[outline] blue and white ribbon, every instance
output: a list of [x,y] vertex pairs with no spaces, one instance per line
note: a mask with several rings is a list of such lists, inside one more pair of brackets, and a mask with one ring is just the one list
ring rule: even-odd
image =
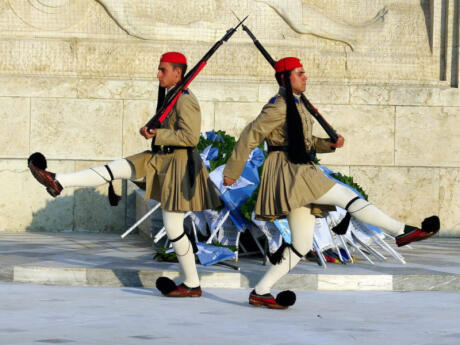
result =
[[210,175],[211,180],[214,183],[221,193],[221,197],[226,209],[230,211],[230,218],[238,229],[240,231],[249,227],[251,223],[241,214],[240,209],[241,205],[249,198],[260,183],[258,168],[265,161],[265,156],[262,150],[256,147],[251,153],[246,163],[243,171],[239,179],[231,186],[223,186],[223,172],[224,166],[221,166],[215,169]]
[[201,264],[206,266],[214,264],[218,262],[235,258],[236,254],[228,248],[224,247],[219,247],[201,242],[197,242],[198,251],[196,254]]
[[215,160],[218,156],[218,152],[219,152],[218,148],[213,148],[212,145],[208,145],[200,154],[200,156],[206,168],[210,170],[211,166],[210,162]]

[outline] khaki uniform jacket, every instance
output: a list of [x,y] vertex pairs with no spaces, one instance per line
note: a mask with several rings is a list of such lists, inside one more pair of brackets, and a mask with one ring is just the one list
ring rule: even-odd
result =
[[[166,154],[161,152],[157,153],[146,151],[126,158],[135,168],[136,179],[146,177],[146,198],[150,198],[161,202],[162,208],[168,211],[184,212],[189,211],[197,211],[214,208],[220,205],[221,201],[214,188],[196,147],[199,141],[201,125],[201,113],[197,98],[187,89],[179,98],[169,115],[158,130],[155,139],[155,145],[174,146],[183,146],[185,149],[176,149],[173,153]],[[192,154],[194,164],[195,178],[193,185],[187,167],[188,155],[186,147],[194,147]]]
[[[321,169],[312,163],[304,164],[295,164],[290,162],[287,157],[287,153],[282,150],[269,153],[264,164],[255,212],[257,219],[271,221],[277,218],[283,218],[293,209],[308,205],[323,195],[336,183],[325,176]],[[278,94],[265,105],[256,119],[246,126],[241,135],[224,170],[224,176],[236,179],[240,176],[250,152],[255,148],[265,139],[269,146],[287,146],[286,102],[282,96],[285,91],[282,87]],[[307,151],[314,148],[319,153],[331,152],[336,149],[331,148],[329,139],[317,138],[312,135],[313,120],[311,115],[301,102],[295,100],[301,118]]]

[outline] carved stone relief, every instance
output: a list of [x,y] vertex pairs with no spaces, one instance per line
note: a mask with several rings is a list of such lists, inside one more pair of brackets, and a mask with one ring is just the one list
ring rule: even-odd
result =
[[138,0],[134,3],[129,0],[95,0],[100,3],[120,22],[119,24],[125,26],[135,25],[140,26],[152,26],[156,23],[160,22],[170,24],[186,25],[198,21],[215,21],[216,4],[215,0],[200,0],[190,1],[174,0],[162,1]]
[[[158,27],[158,23],[174,25],[187,25],[198,22],[216,22],[217,6],[215,0],[202,0],[190,2],[175,0],[165,2],[161,1],[139,0],[134,4],[128,0],[97,0],[107,11],[117,24],[129,34],[136,37],[146,39],[157,39],[161,31]],[[278,15],[286,22],[293,31],[299,34],[311,34],[326,39],[344,42],[353,49],[361,43],[366,32],[382,29],[384,25],[384,21],[387,10],[383,8],[367,21],[355,24],[350,24],[330,18],[314,7],[306,4],[299,0],[249,0],[248,5],[253,7],[258,3],[263,3],[275,10]],[[178,27],[172,27],[170,31],[174,31]]]
[[[426,27],[426,10],[418,0],[199,0],[192,1],[171,0],[0,0],[0,36],[7,39],[1,41],[0,73],[15,73],[80,75],[147,76],[152,61],[156,60],[161,49],[181,49],[194,61],[236,21],[229,10],[233,10],[240,16],[251,15],[246,23],[275,58],[296,53],[310,67],[312,78],[368,80],[437,80],[439,54],[431,54]],[[216,70],[208,69],[203,73],[233,76],[250,73],[256,76],[268,75],[272,71],[266,65],[257,63],[259,56],[247,36],[238,31],[213,59]],[[258,67],[250,72],[241,66],[249,61]],[[137,37],[149,41],[140,43]],[[446,55],[446,61],[456,59]],[[245,60],[240,61],[244,51]]]
[[84,19],[87,15],[87,13],[93,0],[80,0],[76,1],[70,0],[8,0],[10,7],[19,18],[25,23],[35,28],[45,30],[62,30],[72,26]]
[[[159,23],[181,26],[185,26],[193,23],[202,22],[211,22],[215,21],[216,11],[216,5],[215,0],[184,1],[180,0],[157,1],[145,0],[137,0],[135,4],[130,0],[96,0],[103,6],[120,27],[124,29],[129,34],[136,37],[144,39],[156,39],[162,33],[157,28]],[[174,26],[170,29],[174,30]]]
[[[303,45],[312,40],[311,34],[323,42],[320,46],[341,47],[330,43],[331,40],[345,43],[353,49],[361,47],[372,49],[382,46],[382,40],[393,39],[387,36],[394,31],[393,25],[395,13],[391,11],[391,18],[387,18],[390,14],[386,9],[394,3],[388,1],[360,0],[345,2],[338,0],[327,1],[332,5],[325,5],[315,0],[197,0],[193,1],[171,0],[167,1],[155,0],[3,0],[26,25],[46,31],[63,31],[86,18],[89,22],[96,6],[101,6],[116,25],[133,37],[150,40],[169,40],[214,41],[223,28],[228,28],[229,23],[234,23],[230,9],[241,11],[241,15],[250,14],[249,24],[262,39],[269,42],[281,39],[284,45]],[[89,30],[101,35],[105,32],[95,31],[80,25],[79,29],[84,34]],[[343,11],[337,11],[331,16],[324,8],[343,8]],[[357,20],[349,15],[356,12],[362,13]],[[373,41],[374,46],[370,47],[367,41]],[[109,31],[105,33],[111,35],[114,31]],[[307,39],[301,36],[311,35]],[[234,41],[239,38],[236,34]]]
[[382,8],[374,17],[365,22],[357,24],[350,24],[332,19],[322,13],[313,7],[303,3],[301,0],[292,0],[288,1],[280,0],[254,0],[257,2],[264,3],[273,8],[286,23],[296,32],[300,34],[310,34],[327,39],[344,42],[353,49],[362,41],[366,32],[371,29],[375,32],[376,29],[383,29],[385,16],[388,12],[386,8]]

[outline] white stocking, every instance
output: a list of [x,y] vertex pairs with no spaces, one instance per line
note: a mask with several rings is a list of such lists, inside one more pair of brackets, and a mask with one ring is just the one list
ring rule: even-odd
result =
[[[69,187],[94,187],[105,184],[111,181],[110,174],[105,166],[99,166],[97,167],[83,170],[71,173],[56,174],[56,179],[64,188]],[[114,179],[127,179],[134,178],[135,175],[133,166],[125,159],[122,159],[113,161],[107,164],[112,172]]]
[[[184,236],[177,241],[171,243],[184,273],[185,278],[184,283],[187,287],[192,288],[198,287],[200,284],[195,261],[195,257],[192,245],[187,236]],[[180,212],[173,212],[162,210],[164,225],[166,229],[167,235],[170,240],[174,240],[184,233],[184,229],[183,225],[184,221],[184,213]]]
[[[359,199],[352,203],[349,207],[348,211],[352,216],[365,223],[379,227],[394,235],[402,233],[404,229],[405,224],[394,219],[385,214],[374,205],[363,199]],[[316,204],[338,206],[345,208],[350,201],[357,196],[354,192],[344,186],[336,183],[329,191],[314,202]]]
[[[301,254],[304,255],[312,248],[314,228],[315,218],[311,213],[311,209],[308,207],[301,207],[291,211],[288,215],[288,221],[291,232],[291,238],[293,247]],[[269,293],[274,284],[285,275],[300,261],[300,257],[289,247],[284,250],[282,261],[278,264],[271,266],[264,276],[255,287],[256,294],[264,294]]]

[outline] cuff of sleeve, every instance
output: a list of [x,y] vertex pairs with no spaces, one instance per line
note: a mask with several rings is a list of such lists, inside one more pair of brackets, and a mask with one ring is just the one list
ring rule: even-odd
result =
[[333,147],[332,148],[330,139],[319,139],[316,144],[316,149],[317,153],[326,153],[335,152],[336,148]]
[[157,133],[155,137],[155,144],[158,145],[168,145],[168,143],[164,141],[165,132],[168,129],[162,129],[158,128],[157,131]]
[[223,174],[224,178],[226,176],[235,180],[237,180],[240,176],[241,175],[237,173],[232,169],[227,169],[227,165],[224,169]]

